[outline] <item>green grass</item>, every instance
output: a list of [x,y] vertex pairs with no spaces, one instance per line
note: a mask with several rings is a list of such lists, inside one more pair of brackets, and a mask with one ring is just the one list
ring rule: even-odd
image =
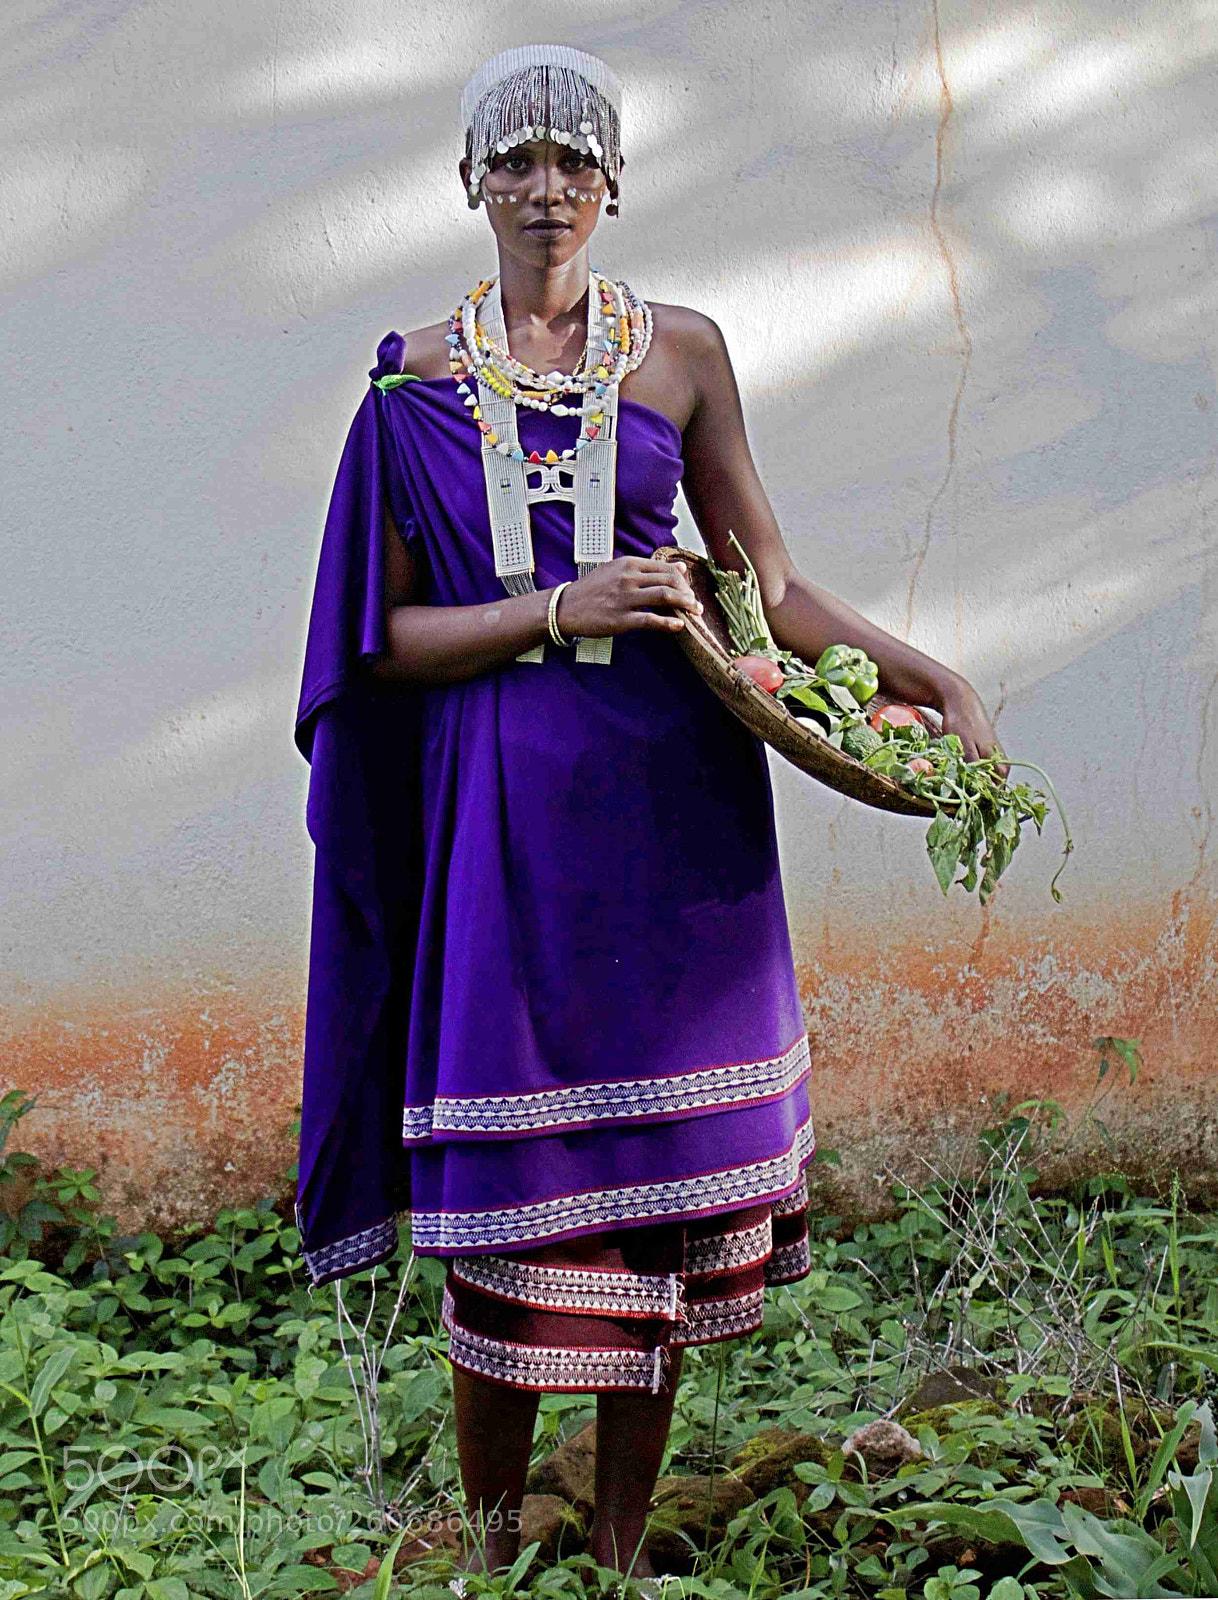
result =
[[[981,1132],[973,1165],[895,1184],[891,1219],[847,1230],[833,1217],[812,1222],[813,1271],[804,1282],[769,1294],[763,1329],[742,1341],[688,1350],[662,1473],[720,1473],[763,1428],[801,1430],[823,1444],[727,1523],[709,1549],[694,1538],[677,1597],[859,1596],[875,1600],[1024,1600],[1028,1596],[1218,1594],[1218,1521],[1211,1400],[1218,1380],[1218,1217],[1191,1213],[1178,1187],[1164,1196],[1136,1195],[1119,1177],[1091,1178],[1067,1194],[1037,1192],[1037,1142],[1062,1124],[1059,1108],[1037,1103]],[[33,1105],[16,1090],[0,1101],[0,1185],[9,1185],[10,1219],[0,1219],[0,1600],[36,1593],[122,1600],[400,1593],[446,1600],[449,1568],[436,1556],[391,1576],[392,1552],[422,1532],[462,1524],[446,1342],[438,1320],[442,1264],[401,1252],[385,1269],[310,1297],[286,1201],[221,1212],[207,1236],[171,1244],[150,1233],[119,1237],[86,1170],[43,1174],[34,1158],[7,1150],[10,1132]],[[617,1578],[580,1555],[544,1570],[525,1553],[513,1576],[471,1583],[471,1592],[577,1597],[613,1593]],[[924,1453],[894,1474],[869,1478],[861,1458],[840,1448],[853,1429],[885,1416],[904,1422]],[[923,1377],[950,1365],[989,1378],[997,1402],[908,1410]],[[595,1416],[593,1395],[543,1396],[535,1446],[537,1459]]]

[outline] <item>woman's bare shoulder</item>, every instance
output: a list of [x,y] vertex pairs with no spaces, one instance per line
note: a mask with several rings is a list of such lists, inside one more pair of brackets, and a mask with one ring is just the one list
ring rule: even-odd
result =
[[707,381],[717,381],[726,357],[726,346],[721,330],[710,316],[694,308],[684,305],[649,302],[653,319],[652,352],[659,355],[655,366],[664,368],[670,382],[679,375],[695,397]]
[[648,301],[653,317],[653,339],[679,340],[699,337],[704,339],[715,336],[718,332],[717,324],[706,314],[688,306]]
[[450,377],[449,354],[450,348],[445,339],[449,325],[445,320],[403,334],[405,347],[404,360],[404,370],[424,379]]
[[639,367],[623,381],[622,396],[642,401],[669,416],[683,434],[709,381],[713,363],[710,358],[721,335],[711,318],[688,306],[648,301],[652,314],[652,338],[649,350]]

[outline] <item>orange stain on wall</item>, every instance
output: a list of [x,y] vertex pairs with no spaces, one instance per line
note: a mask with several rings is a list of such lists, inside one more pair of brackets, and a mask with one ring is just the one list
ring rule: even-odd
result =
[[224,1205],[252,1205],[265,1195],[280,1199],[291,1192],[285,1173],[297,1157],[291,1126],[299,1102],[304,1000],[298,973],[255,992],[201,990],[135,998],[77,996],[22,1026],[9,1017],[2,1030],[7,1085],[30,1092],[38,1102],[10,1135],[9,1148],[31,1151],[48,1171],[59,1164],[96,1168],[105,1211],[116,1215],[120,1231],[206,1227]]
[[[817,1206],[856,1218],[888,1210],[893,1172],[915,1182],[928,1176],[922,1158],[953,1162],[975,1153],[977,1132],[998,1119],[994,1096],[1060,1100],[1075,1129],[1096,1088],[1098,1034],[1140,1039],[1145,1065],[1135,1085],[1114,1069],[1100,1113],[1117,1147],[1112,1156],[1094,1131],[1065,1149],[1047,1173],[1118,1166],[1154,1184],[1178,1169],[1194,1192],[1218,1191],[1218,1018],[1213,907],[1194,890],[1169,906],[1129,904],[1097,927],[1056,908],[1032,926],[1002,916],[1000,892],[966,938],[945,933],[948,922],[854,927],[833,919],[830,937],[796,935],[797,967],[812,1046],[812,1107],[820,1145],[839,1151],[843,1166],[812,1168]],[[240,989],[206,983],[155,996],[84,995],[0,1026],[9,1086],[35,1093],[39,1102],[10,1138],[10,1149],[31,1150],[45,1165],[95,1166],[107,1210],[117,1216],[120,1230],[207,1228],[220,1207],[291,1194],[286,1172],[297,1157],[291,1126],[299,1101],[304,1018],[303,976],[296,971]]]
[[[830,952],[797,966],[812,1048],[812,1104],[820,1148],[837,1149],[843,1167],[813,1169],[820,1200],[853,1216],[886,1209],[893,1176],[920,1183],[931,1177],[925,1160],[952,1165],[977,1154],[976,1135],[1026,1099],[1056,1099],[1067,1116],[1040,1168],[1048,1180],[1079,1171],[1118,1170],[1153,1187],[1168,1181],[1175,1170],[1199,1197],[1218,1194],[1218,992],[1212,903],[1176,897],[1170,910],[1130,904],[1103,926],[1088,926],[1055,909],[1037,929],[1001,919],[994,898],[973,941],[944,942],[932,921],[924,939],[888,942],[884,929],[835,930]],[[1139,1039],[1144,1064],[1134,1084],[1119,1060],[1100,1084],[1097,1036]],[[1110,1148],[1095,1123],[1101,1119],[1116,1148]]]

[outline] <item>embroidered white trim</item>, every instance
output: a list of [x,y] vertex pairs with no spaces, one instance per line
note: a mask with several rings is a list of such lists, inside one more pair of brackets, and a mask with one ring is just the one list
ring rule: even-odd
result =
[[679,1179],[587,1191],[519,1205],[466,1212],[412,1211],[411,1245],[421,1253],[451,1252],[468,1253],[525,1246],[577,1230],[590,1231],[607,1226],[666,1219],[713,1205],[729,1210],[758,1203],[795,1182],[816,1151],[813,1123],[810,1117],[799,1128],[789,1149],[763,1160]]
[[800,1279],[812,1269],[809,1242],[806,1236],[776,1249],[763,1269],[766,1285],[776,1285]]
[[737,1270],[767,1257],[772,1251],[771,1217],[767,1215],[761,1222],[746,1228],[686,1241],[685,1270],[692,1274],[710,1276]]
[[449,1333],[449,1361],[487,1377],[519,1386],[549,1390],[601,1388],[643,1388],[658,1393],[666,1367],[664,1347],[645,1350],[532,1346],[483,1336],[465,1328],[456,1321],[455,1305],[447,1287],[442,1297],[441,1320]]
[[772,1206],[772,1216],[779,1217],[805,1211],[809,1203],[809,1197],[806,1173],[802,1173],[797,1187],[789,1194],[775,1201]]
[[740,1296],[689,1303],[686,1323],[672,1338],[672,1344],[688,1345],[736,1335],[761,1327],[764,1314],[764,1288],[758,1288]]
[[403,1116],[402,1139],[404,1144],[411,1141],[421,1141],[431,1138],[433,1119],[433,1109],[431,1105],[404,1106]]
[[584,1312],[604,1312],[616,1316],[679,1319],[684,1294],[678,1274],[644,1274],[546,1265],[490,1256],[452,1257],[453,1277],[489,1294],[545,1309]]
[[528,1133],[582,1122],[682,1114],[776,1096],[798,1085],[811,1071],[809,1040],[805,1034],[778,1056],[750,1062],[722,1064],[667,1076],[575,1084],[551,1090],[470,1097],[437,1096],[431,1104],[403,1107],[403,1141],[425,1140],[435,1133]]
[[[391,1216],[365,1229],[311,1251],[302,1249],[302,1255],[311,1280],[308,1288],[309,1296],[322,1280],[334,1274],[345,1276],[369,1266],[380,1264],[396,1247],[398,1239],[398,1220],[409,1220],[409,1209],[402,1209]],[[297,1227],[303,1235],[300,1213],[297,1205]]]

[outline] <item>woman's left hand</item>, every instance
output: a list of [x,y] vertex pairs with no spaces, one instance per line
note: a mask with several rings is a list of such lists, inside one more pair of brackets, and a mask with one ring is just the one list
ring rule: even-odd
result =
[[[958,678],[948,685],[944,692],[942,708],[942,730],[944,734],[954,733],[961,739],[967,760],[986,759],[996,754],[999,748],[997,734],[975,689],[964,678]],[[1005,781],[1009,768],[1003,763],[996,766],[995,771]]]

